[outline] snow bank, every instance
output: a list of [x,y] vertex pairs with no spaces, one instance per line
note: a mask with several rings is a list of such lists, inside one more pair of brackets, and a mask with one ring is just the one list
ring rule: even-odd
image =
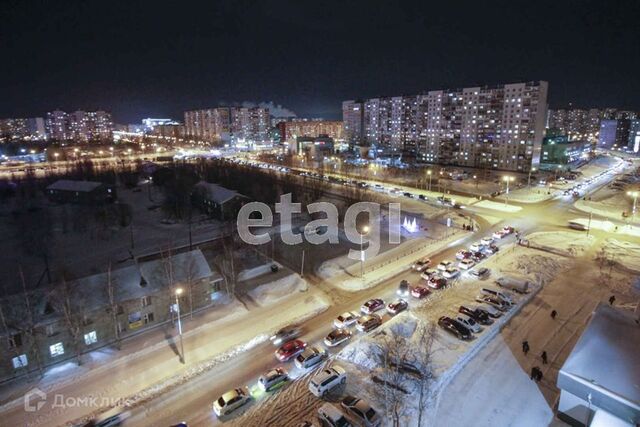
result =
[[248,292],[248,294],[259,306],[267,306],[276,303],[282,299],[287,297],[296,292],[302,292],[308,290],[308,283],[298,275],[294,273],[277,280],[261,285]]
[[[546,187],[535,187],[530,189],[526,188],[514,190],[509,195],[509,201],[513,201],[523,203],[537,203],[551,199],[554,197],[554,194],[548,194],[548,191]],[[506,197],[504,195],[500,197],[503,199]]]
[[549,251],[559,253],[563,255],[573,257],[581,255],[595,242],[595,236],[588,236],[584,233],[568,231],[538,232],[527,235],[526,240],[528,240],[531,248],[535,248]]
[[240,281],[246,281],[271,272],[271,265],[276,264],[279,268],[283,268],[279,263],[275,262],[270,262],[265,264],[261,265],[248,269],[242,270],[239,274],[237,280]]
[[638,244],[624,241],[619,241],[615,239],[607,239],[604,243],[602,247],[605,259],[607,259],[634,273],[640,274],[640,245]]
[[495,202],[487,200],[483,200],[474,204],[474,206],[489,209],[512,213],[520,211],[522,208],[518,206],[509,205],[504,203]]

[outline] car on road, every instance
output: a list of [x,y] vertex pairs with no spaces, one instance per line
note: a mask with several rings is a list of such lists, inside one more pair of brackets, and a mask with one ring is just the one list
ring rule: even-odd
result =
[[447,286],[448,283],[446,279],[442,277],[433,277],[427,282],[427,286],[428,286],[433,289],[440,289]]
[[411,291],[411,292],[412,297],[419,299],[421,299],[426,297],[430,294],[430,290],[427,288],[423,286],[414,286]]
[[500,240],[507,236],[507,234],[502,231],[497,231],[493,233],[493,239],[498,240]]
[[280,347],[275,353],[276,358],[281,362],[285,362],[303,352],[307,345],[304,341],[300,340],[293,340],[287,342]]
[[446,260],[442,260],[437,266],[437,270],[443,271],[450,267],[454,266],[453,265],[452,261]]
[[391,315],[395,315],[407,309],[408,305],[407,301],[406,301],[402,299],[399,299],[387,305],[387,312]]
[[438,274],[439,271],[434,269],[425,269],[421,274],[421,278],[425,280],[429,280],[432,277]]
[[334,326],[337,328],[346,328],[351,326],[356,323],[357,320],[360,316],[360,314],[355,312],[345,312],[338,316],[334,321]]
[[283,343],[290,341],[298,337],[301,333],[301,329],[296,326],[287,326],[277,331],[274,335],[270,337],[270,339],[273,345],[279,346]]
[[515,230],[513,227],[509,226],[505,226],[504,228],[503,226],[502,232],[508,235],[508,234],[512,234]]
[[216,400],[213,404],[213,410],[218,417],[224,416],[236,410],[250,401],[251,399],[248,388],[246,387],[242,387],[231,390],[225,393]]
[[365,302],[361,307],[361,312],[365,314],[371,314],[375,312],[384,308],[385,304],[383,300],[378,298],[379,299],[372,299]]
[[400,283],[398,288],[396,292],[398,296],[403,297],[405,297],[409,295],[410,289],[410,283],[406,280],[402,280]]
[[492,296],[483,294],[476,295],[476,301],[489,305],[498,309],[501,311],[507,311],[509,308],[509,304],[497,297]]
[[474,260],[470,259],[463,259],[465,260],[461,260],[458,265],[460,269],[467,270],[471,269],[475,264],[476,264]]
[[456,321],[466,327],[474,333],[478,333],[482,331],[482,329],[479,324],[475,321],[473,317],[463,314],[457,314],[454,319]]
[[479,262],[483,260],[488,256],[481,251],[476,251],[478,252],[472,252],[472,256],[471,259],[475,261],[475,262]]
[[482,245],[487,246],[493,243],[493,237],[489,236],[485,236],[487,237],[482,238],[480,242],[481,242]]
[[491,272],[489,268],[481,267],[471,270],[469,274],[477,278],[482,278],[487,277],[489,276]]
[[351,427],[352,425],[347,419],[345,415],[341,409],[333,404],[329,403],[324,403],[318,410],[318,417],[322,424],[331,427]]
[[423,257],[418,260],[412,265],[412,269],[415,271],[420,272],[424,271],[431,263],[431,259],[427,257]]
[[375,314],[369,314],[371,315],[366,315],[358,319],[356,327],[359,331],[364,332],[368,332],[376,328],[382,324],[382,320],[381,317]]
[[473,255],[472,254],[470,251],[463,250],[459,250],[455,255],[456,259],[461,260],[469,258]]
[[282,368],[275,368],[268,371],[259,378],[258,383],[260,388],[264,391],[272,391],[284,386],[289,379],[288,375],[286,370]]
[[470,251],[473,252],[478,252],[482,250],[484,246],[483,244],[479,242],[474,242],[476,243],[471,244],[469,248]]
[[311,393],[318,397],[323,397],[335,387],[340,384],[346,383],[346,371],[341,366],[334,365],[334,366],[324,369],[312,378],[308,386]]
[[318,346],[312,346],[305,349],[302,353],[297,356],[295,360],[295,364],[298,368],[303,369],[307,369],[317,365],[324,360],[327,356],[326,351]]
[[498,246],[494,245],[496,244],[492,244],[488,246],[486,246],[483,251],[489,254],[494,254],[498,252],[499,250]]
[[380,425],[381,421],[381,417],[369,403],[359,398],[347,395],[341,400],[341,406],[356,419],[359,423],[365,427],[376,427]]
[[449,279],[457,277],[460,273],[460,272],[457,268],[449,267],[442,273],[443,277]]
[[438,321],[438,325],[444,329],[444,330],[462,340],[467,340],[472,338],[472,334],[470,330],[452,319],[446,316],[441,316]]
[[487,312],[483,311],[473,307],[469,307],[461,305],[458,310],[459,313],[464,314],[473,318],[477,322],[482,325],[491,325],[493,322]]
[[348,329],[344,328],[338,328],[333,330],[325,337],[324,342],[328,347],[334,347],[350,339],[352,334]]

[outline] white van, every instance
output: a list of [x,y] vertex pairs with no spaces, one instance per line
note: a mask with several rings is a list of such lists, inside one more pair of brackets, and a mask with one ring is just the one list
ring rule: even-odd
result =
[[508,303],[510,305],[514,305],[515,302],[513,296],[509,293],[505,291],[502,291],[490,288],[486,288],[482,287],[480,291],[485,294],[489,295],[496,296]]
[[494,282],[501,287],[515,291],[519,293],[527,293],[530,282],[526,280],[522,280],[509,277],[500,277]]
[[311,393],[318,397],[324,397],[331,389],[340,384],[344,384],[346,381],[346,371],[341,366],[334,366],[323,370],[312,378],[308,386]]

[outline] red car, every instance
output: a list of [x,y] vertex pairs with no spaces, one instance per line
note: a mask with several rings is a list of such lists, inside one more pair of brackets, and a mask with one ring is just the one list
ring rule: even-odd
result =
[[293,340],[286,343],[279,348],[275,353],[277,359],[282,362],[285,362],[303,352],[307,345],[304,341],[298,340]]
[[381,299],[371,299],[364,303],[361,307],[361,311],[365,314],[371,314],[379,310],[384,309],[384,301]]
[[471,258],[472,254],[472,252],[464,250],[461,250],[456,253],[456,259],[461,260]]
[[411,293],[411,294],[414,298],[421,299],[428,296],[430,294],[430,290],[427,288],[423,286],[417,286],[412,288]]
[[427,282],[428,286],[434,289],[440,289],[446,286],[448,281],[444,278],[436,277],[438,278],[434,277]]
[[504,226],[502,230],[505,234],[510,234],[514,232],[515,231],[513,227],[509,226]]

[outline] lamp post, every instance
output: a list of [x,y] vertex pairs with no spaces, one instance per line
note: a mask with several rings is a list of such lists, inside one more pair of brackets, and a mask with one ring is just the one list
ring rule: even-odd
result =
[[478,184],[477,175],[473,175],[473,179],[475,180],[475,187],[477,191],[478,188]]
[[509,185],[509,183],[515,180],[516,179],[512,176],[503,176],[503,179],[506,183],[506,192],[505,205],[508,205]]
[[532,167],[529,172],[528,177],[528,182],[527,187],[530,188],[530,184],[531,176],[532,172],[533,172],[537,169],[534,167]]
[[640,192],[636,191],[630,191],[626,193],[633,198],[633,201],[632,214],[634,218],[637,208],[637,199],[640,194]]
[[178,330],[180,338],[180,359],[181,363],[185,363],[184,351],[183,342],[183,338],[181,320],[180,312],[179,297],[183,292],[182,288],[178,287],[175,291],[175,303],[176,307],[177,315]]
[[369,226],[365,225],[362,230],[362,232],[360,235],[360,249],[361,255],[360,259],[361,269],[361,279],[364,279],[364,259],[365,257],[363,249],[363,236],[369,233]]
[[429,179],[428,190],[429,191],[431,191],[431,181],[432,171],[430,170],[428,170],[427,173]]

